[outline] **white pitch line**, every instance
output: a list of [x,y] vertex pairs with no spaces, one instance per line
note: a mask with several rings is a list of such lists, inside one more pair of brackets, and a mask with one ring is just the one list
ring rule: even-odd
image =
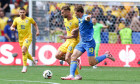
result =
[[0,80],[7,81],[15,81],[28,82],[33,82],[38,83],[42,83],[55,84],[60,84],[60,83],[48,82],[36,81],[24,80],[12,80],[4,79],[0,79]]

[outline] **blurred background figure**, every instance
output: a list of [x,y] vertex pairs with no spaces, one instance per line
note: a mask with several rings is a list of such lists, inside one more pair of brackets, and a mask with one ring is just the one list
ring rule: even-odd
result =
[[19,17],[19,9],[20,9],[19,5],[15,0],[14,5],[15,9],[14,7],[11,11],[11,16],[14,20],[18,15]]
[[8,17],[6,17],[4,11],[1,11],[0,14],[0,25],[1,35],[4,36],[4,28],[7,24]]
[[5,42],[16,42],[18,37],[17,36],[17,31],[11,31],[10,28],[13,22],[13,20],[12,19],[8,19],[7,24],[4,29]]
[[132,30],[130,29],[128,24],[126,24],[124,28],[119,31],[120,38],[121,40],[121,44],[132,44]]
[[6,14],[6,16],[10,16],[10,10],[9,3],[10,5],[10,0],[0,0],[0,9],[1,7]]

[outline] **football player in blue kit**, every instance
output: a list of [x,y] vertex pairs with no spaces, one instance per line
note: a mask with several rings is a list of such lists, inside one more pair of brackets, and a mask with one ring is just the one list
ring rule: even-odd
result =
[[61,77],[62,80],[78,80],[80,79],[76,79],[74,78],[76,67],[77,69],[77,58],[81,56],[86,50],[87,52],[88,60],[90,65],[93,66],[99,63],[105,59],[108,58],[113,61],[115,61],[115,58],[111,55],[109,51],[105,52],[105,54],[101,56],[95,57],[95,53],[94,52],[96,44],[95,43],[93,36],[93,32],[94,32],[93,28],[93,24],[91,20],[91,15],[84,15],[84,10],[82,6],[78,6],[75,8],[75,12],[77,17],[79,21],[79,28],[78,28],[72,31],[74,32],[78,32],[79,30],[81,38],[80,42],[76,45],[76,46],[71,57],[70,71],[70,75],[65,77]]

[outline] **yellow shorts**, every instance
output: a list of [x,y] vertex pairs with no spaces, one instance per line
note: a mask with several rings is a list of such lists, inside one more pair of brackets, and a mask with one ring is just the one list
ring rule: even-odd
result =
[[67,41],[61,45],[58,50],[62,51],[64,53],[68,52],[73,53],[73,51],[75,47],[78,43],[79,42],[75,42]]
[[26,39],[22,42],[19,42],[21,49],[23,45],[24,46],[28,48],[26,49],[28,49],[32,41],[33,40]]

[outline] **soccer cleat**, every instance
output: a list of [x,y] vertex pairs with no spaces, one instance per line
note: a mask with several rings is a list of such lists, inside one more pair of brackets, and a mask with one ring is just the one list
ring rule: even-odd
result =
[[94,64],[93,69],[96,69],[98,67],[95,65]]
[[82,77],[80,75],[76,75],[74,78],[74,80],[82,80]]
[[80,60],[78,59],[77,59],[78,66],[81,71],[82,66],[81,68]]
[[65,77],[61,77],[62,80],[75,80],[75,78],[71,75]]
[[109,53],[111,52],[107,51],[104,53],[107,54],[107,58],[108,58],[113,61],[115,61],[115,59],[112,54]]
[[63,60],[60,60],[60,65],[63,65]]
[[28,70],[23,68],[21,72],[24,73],[28,72],[26,71]]

